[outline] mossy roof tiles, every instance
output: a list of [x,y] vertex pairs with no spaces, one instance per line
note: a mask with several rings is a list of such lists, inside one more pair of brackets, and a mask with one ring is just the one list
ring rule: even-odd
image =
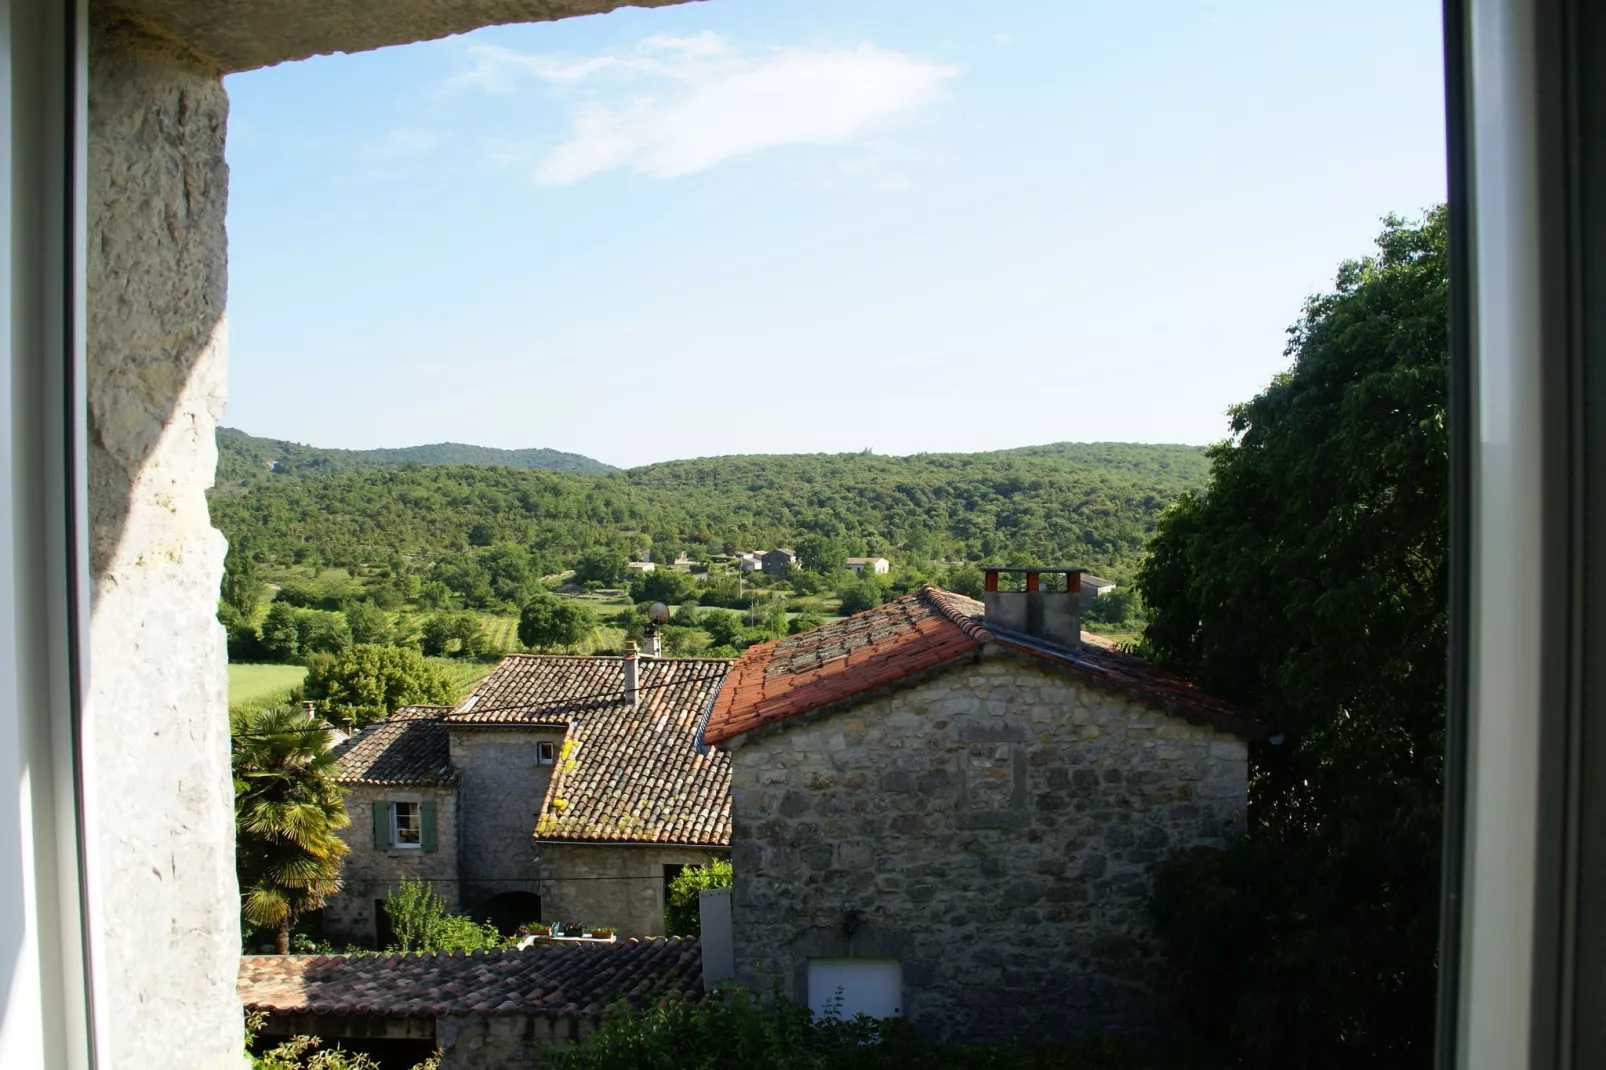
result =
[[606,1008],[621,1001],[639,1008],[667,999],[696,999],[702,995],[700,946],[696,940],[671,938],[608,944],[537,945],[521,950],[476,951],[471,953],[309,956],[246,956],[241,959],[237,983],[238,998],[248,1010],[282,1014],[429,1017],[448,1015],[600,1015]]

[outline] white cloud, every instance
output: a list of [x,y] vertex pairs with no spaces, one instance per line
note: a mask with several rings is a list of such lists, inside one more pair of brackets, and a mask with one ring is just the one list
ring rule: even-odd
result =
[[1014,39],[1012,33],[1005,31],[1001,31],[993,34],[993,39],[995,43],[1007,45],[1013,43]]
[[933,104],[957,69],[865,43],[855,48],[741,50],[719,35],[704,33],[688,37],[649,36],[626,56],[570,57],[520,53],[509,49],[480,46],[469,50],[474,66],[454,81],[490,92],[511,92],[529,78],[543,82],[568,101],[573,133],[545,154],[533,170],[538,182],[565,185],[608,170],[626,168],[650,177],[669,178],[705,170],[736,156],[788,145],[843,145],[862,142]]

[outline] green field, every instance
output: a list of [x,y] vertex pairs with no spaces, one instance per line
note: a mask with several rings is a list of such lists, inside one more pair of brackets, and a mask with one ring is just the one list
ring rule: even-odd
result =
[[282,664],[229,664],[228,669],[230,707],[256,702],[266,702],[278,699],[288,699],[290,689],[299,685],[307,672],[305,666]]

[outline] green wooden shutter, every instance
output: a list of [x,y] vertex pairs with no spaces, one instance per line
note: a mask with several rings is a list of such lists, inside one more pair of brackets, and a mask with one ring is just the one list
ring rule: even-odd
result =
[[433,852],[437,850],[436,813],[437,809],[436,802],[429,800],[424,800],[420,805],[421,843],[424,852]]
[[376,850],[385,850],[389,848],[389,803],[376,801],[372,805],[372,820],[373,842]]

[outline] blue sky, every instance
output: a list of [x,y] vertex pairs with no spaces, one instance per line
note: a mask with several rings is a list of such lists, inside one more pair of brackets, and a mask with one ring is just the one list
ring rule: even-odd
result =
[[1344,5],[1212,0],[1131,5],[1062,0],[713,0],[508,28],[363,54],[326,57],[230,76],[230,402],[224,422],[256,434],[348,449],[448,441],[575,450],[615,464],[743,452],[984,450],[1056,441],[1214,442],[1225,434],[1225,412],[1286,366],[1285,333],[1308,294],[1327,288],[1341,259],[1366,254],[1386,212],[1413,215],[1444,196],[1439,12],[1436,0],[1361,0]]

